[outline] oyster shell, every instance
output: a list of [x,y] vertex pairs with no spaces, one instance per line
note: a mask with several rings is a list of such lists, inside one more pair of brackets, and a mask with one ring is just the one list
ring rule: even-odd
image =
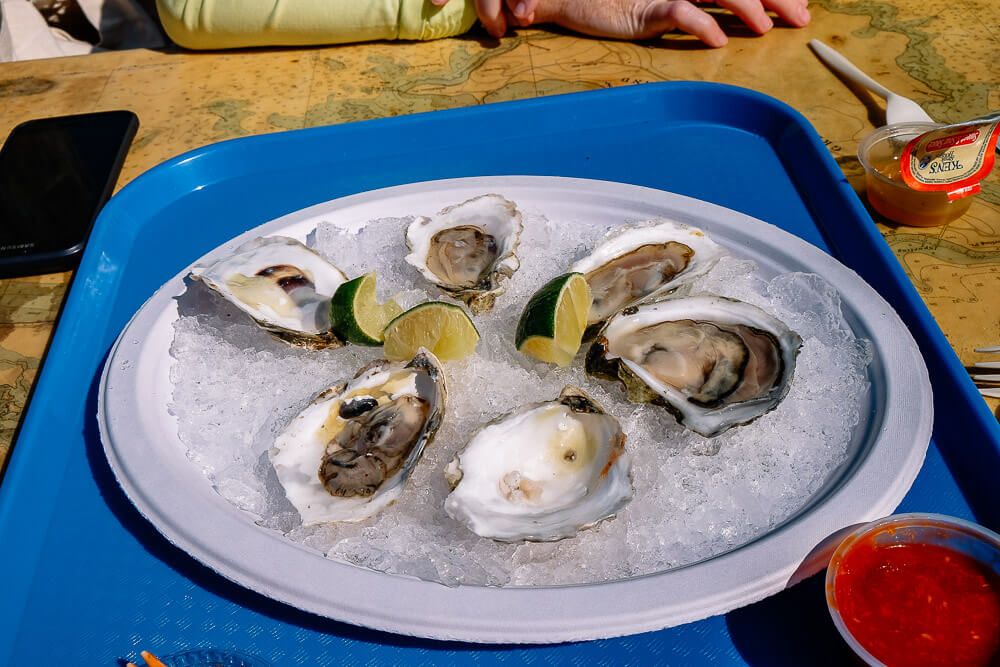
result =
[[614,229],[606,237],[589,255],[573,264],[569,271],[584,274],[594,298],[588,319],[586,338],[591,339],[607,319],[620,310],[643,300],[655,298],[710,270],[726,252],[700,229],[663,219]]
[[201,281],[251,317],[260,327],[291,344],[314,349],[339,347],[344,343],[331,331],[330,302],[337,289],[347,279],[343,273],[316,253],[295,239],[279,236],[258,238],[242,245],[232,254],[208,266],[195,266],[190,277]]
[[446,513],[478,535],[505,542],[525,540],[552,541],[569,537],[614,515],[631,500],[632,492],[628,461],[624,454],[625,436],[618,422],[581,390],[568,385],[557,400],[524,406],[484,426],[446,468],[445,475],[454,489],[445,502]]
[[329,522],[356,522],[372,516],[397,499],[427,444],[433,439],[443,416],[446,393],[443,372],[437,359],[426,350],[422,350],[407,364],[379,360],[362,369],[347,383],[325,390],[278,435],[269,457],[287,498],[295,507],[305,525]]
[[684,296],[628,308],[611,318],[588,350],[586,364],[587,374],[623,382],[629,401],[653,403],[664,406],[686,427],[704,436],[714,436],[735,426],[748,423],[777,407],[789,389],[802,339],[783,323],[756,306],[733,299],[703,294]]
[[405,259],[422,273],[426,279],[454,297],[463,301],[477,314],[491,310],[497,296],[504,292],[506,282],[520,266],[516,251],[523,226],[522,217],[515,204],[497,194],[487,194],[445,209],[432,218],[418,217],[407,229],[406,240],[410,253]]

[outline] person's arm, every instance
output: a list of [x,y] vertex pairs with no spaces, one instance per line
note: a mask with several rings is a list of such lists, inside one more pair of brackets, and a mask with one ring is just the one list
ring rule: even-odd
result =
[[166,33],[178,45],[191,49],[219,49],[261,46],[329,44],[389,39],[424,40],[463,34],[476,22],[474,0],[454,0],[443,7],[433,5],[424,0],[157,0],[157,10]]

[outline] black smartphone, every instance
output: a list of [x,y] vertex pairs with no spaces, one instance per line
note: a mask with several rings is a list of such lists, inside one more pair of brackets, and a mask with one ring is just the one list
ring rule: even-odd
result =
[[138,118],[131,111],[109,111],[26,121],[13,129],[0,150],[0,278],[67,270],[75,266],[97,215],[112,193],[129,147],[138,128]]

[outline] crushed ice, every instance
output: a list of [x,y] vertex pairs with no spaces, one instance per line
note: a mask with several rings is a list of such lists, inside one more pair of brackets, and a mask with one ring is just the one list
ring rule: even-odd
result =
[[[766,281],[751,261],[728,257],[695,284],[698,288],[760,305],[794,328],[804,340],[791,390],[778,409],[750,424],[709,440],[684,430],[663,409],[626,403],[617,387],[587,379],[580,366],[561,370],[526,359],[513,348],[514,329],[522,308],[534,290],[585,253],[608,229],[577,224],[569,235],[539,214],[527,212],[520,253],[522,265],[492,312],[476,319],[482,339],[475,357],[447,365],[448,399],[445,420],[398,503],[363,523],[304,527],[279,486],[266,454],[276,434],[316,393],[353,375],[358,368],[380,355],[378,349],[355,347],[317,352],[296,349],[275,340],[198,283],[181,296],[172,350],[173,411],[189,456],[225,499],[255,516],[259,524],[331,557],[380,571],[409,575],[449,585],[533,585],[599,582],[660,571],[723,553],[764,533],[801,509],[845,458],[867,391],[868,342],[856,339],[842,317],[837,291],[813,274],[785,274]],[[634,500],[616,518],[569,539],[554,543],[499,544],[473,534],[444,514],[444,466],[478,426],[524,403],[554,399],[568,382],[581,386],[623,423],[633,464]],[[350,276],[377,270],[380,298],[396,295],[404,308],[438,295],[407,262],[403,234],[409,219],[383,219],[353,234],[321,222],[309,242]]]

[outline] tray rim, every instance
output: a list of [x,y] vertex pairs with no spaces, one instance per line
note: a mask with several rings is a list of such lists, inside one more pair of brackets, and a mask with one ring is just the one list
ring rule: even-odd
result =
[[[328,571],[350,568],[343,576],[372,582],[371,591],[389,575],[398,592],[442,608],[467,604],[488,609],[503,604],[508,618],[517,619],[516,629],[465,617],[431,620],[425,617],[415,622],[412,608],[408,615],[331,605],[326,598],[311,596],[299,586],[298,599],[292,599],[282,583],[243,569],[223,554],[213,554],[178,526],[179,522],[150,501],[151,489],[143,489],[128,472],[108,430],[106,385],[124,376],[114,364],[119,347],[136,318],[154,319],[164,317],[163,311],[145,311],[152,300],[171,301],[187,272],[186,268],[164,284],[123,329],[102,371],[98,419],[105,451],[117,480],[138,510],[172,543],[223,576],[268,597],[329,618],[384,631],[428,638],[486,643],[549,643],[613,637],[660,629],[723,613],[780,591],[807,568],[822,566],[813,549],[829,537],[827,533],[813,535],[814,542],[777,568],[759,575],[756,579],[726,574],[749,553],[763,550],[782,541],[787,550],[791,530],[822,510],[842,515],[847,504],[851,524],[871,520],[896,507],[918,474],[929,443],[933,419],[932,396],[926,369],[911,337],[906,358],[912,365],[909,381],[895,386],[905,400],[919,393],[920,419],[912,425],[917,449],[908,451],[906,471],[897,483],[876,493],[878,500],[860,510],[847,494],[849,487],[862,487],[862,472],[876,480],[886,468],[884,459],[896,453],[883,446],[876,458],[869,449],[855,466],[852,475],[811,505],[807,512],[784,523],[779,528],[719,556],[670,571],[606,583],[563,587],[506,588],[466,587],[449,588],[434,583],[380,573],[333,561],[300,546],[303,555],[297,566],[307,569],[310,558],[319,558]],[[755,231],[787,242],[819,264],[828,280],[831,273],[847,283],[858,301],[875,296],[867,325],[890,327],[897,336],[910,334],[889,305],[849,268],[811,244],[772,225],[724,207],[661,190],[614,182],[558,177],[518,176],[491,176],[413,183],[354,194],[292,212],[232,238],[195,262],[202,262],[255,236],[271,234],[324,213],[331,214],[371,200],[452,186],[491,190],[555,182],[600,192],[609,196],[634,194],[665,208],[680,202],[706,216],[723,216],[754,225]],[[669,576],[698,579],[690,570],[715,571],[712,581],[727,581],[735,586],[727,594],[716,590],[711,605],[689,601],[682,611],[665,612],[665,604],[650,608],[648,598],[640,612],[618,604],[613,615],[596,616],[572,628],[527,626],[521,621],[536,608],[584,608],[601,598],[601,591],[635,604],[648,584]],[[894,404],[887,409],[876,441],[886,437],[886,423],[905,424]],[[890,346],[882,359],[901,360],[900,350]],[[275,532],[256,527],[281,545],[290,543]],[[541,599],[539,593],[559,589],[558,599]],[[214,496],[248,522],[245,515],[213,492]],[[569,604],[563,602],[569,597],[580,598]],[[838,524],[834,534],[846,526]],[[523,601],[528,594],[537,599]]]

